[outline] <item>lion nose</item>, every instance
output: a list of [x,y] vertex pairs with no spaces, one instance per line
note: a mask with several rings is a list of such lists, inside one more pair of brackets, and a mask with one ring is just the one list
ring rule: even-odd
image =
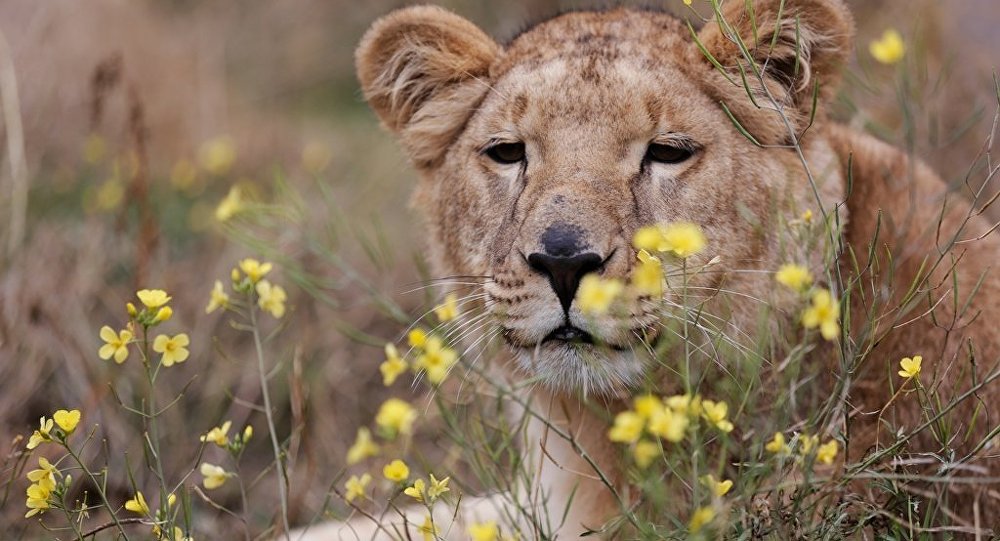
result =
[[603,258],[595,253],[586,253],[570,256],[555,256],[542,253],[531,253],[527,259],[529,264],[532,268],[548,277],[551,286],[558,298],[564,311],[568,313],[581,279],[585,275],[600,269],[603,265]]

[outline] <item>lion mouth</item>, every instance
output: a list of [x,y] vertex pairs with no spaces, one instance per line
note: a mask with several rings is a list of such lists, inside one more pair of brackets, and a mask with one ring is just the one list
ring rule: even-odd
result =
[[594,340],[591,334],[579,328],[569,324],[565,324],[550,332],[541,342],[558,341],[569,343],[588,344],[594,344]]
[[585,330],[568,323],[566,323],[552,330],[539,341],[526,343],[516,338],[513,329],[507,328],[503,329],[502,335],[507,344],[517,349],[532,350],[544,345],[552,347],[572,347],[597,348],[618,351],[629,351],[633,349],[627,344],[619,344],[599,339]]

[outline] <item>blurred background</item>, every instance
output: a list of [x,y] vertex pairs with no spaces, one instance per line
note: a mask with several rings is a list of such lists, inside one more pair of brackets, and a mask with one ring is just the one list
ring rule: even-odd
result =
[[[373,19],[408,2],[319,0],[261,2],[173,0],[5,0],[0,3],[0,85],[4,123],[0,128],[0,505],[0,527],[6,539],[44,537],[44,531],[22,519],[24,478],[12,476],[24,438],[55,408],[81,408],[85,426],[99,425],[100,444],[90,445],[87,457],[121,471],[128,456],[140,488],[145,482],[137,420],[120,408],[111,388],[127,403],[143,382],[136,366],[99,360],[98,328],[125,324],[124,305],[140,287],[164,288],[173,295],[174,316],[164,329],[190,334],[192,359],[164,376],[174,395],[183,391],[163,437],[174,446],[169,471],[190,470],[199,445],[196,437],[224,419],[254,425],[261,437],[247,450],[247,469],[263,469],[271,460],[262,417],[250,406],[261,401],[248,336],[231,328],[225,315],[204,313],[210,289],[241,257],[256,256],[278,263],[274,278],[289,290],[290,309],[268,351],[278,368],[272,380],[280,434],[291,434],[292,518],[298,524],[312,519],[341,471],[358,425],[367,424],[386,393],[377,369],[384,342],[397,339],[409,320],[432,306],[441,293],[425,287],[418,217],[406,206],[414,172],[362,101],[353,72],[352,49]],[[923,156],[951,183],[964,180],[992,125],[997,98],[992,79],[1000,48],[1000,6],[993,0],[853,0],[858,22],[856,55],[834,111],[838,118]],[[440,1],[502,40],[561,9],[595,5],[594,1]],[[867,54],[867,44],[892,26],[903,34],[909,50],[902,66],[880,66]],[[263,531],[274,517],[273,481],[265,477],[254,494],[255,532]],[[217,205],[235,187],[250,213],[218,216]],[[125,475],[113,475],[113,498],[123,502],[131,493]],[[203,510],[197,518],[209,530],[233,518]],[[222,503],[238,508],[238,492],[212,493]],[[420,438],[431,450],[437,444],[432,422]],[[642,3],[688,13],[679,1]]]

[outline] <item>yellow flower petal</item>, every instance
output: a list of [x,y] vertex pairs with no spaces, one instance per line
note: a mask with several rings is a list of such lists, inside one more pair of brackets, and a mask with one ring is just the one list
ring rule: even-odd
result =
[[169,302],[171,299],[164,290],[156,289],[144,289],[137,292],[137,296],[142,303],[149,309],[154,310],[159,308]]
[[890,28],[884,31],[880,39],[874,41],[869,44],[869,53],[879,62],[888,65],[898,63],[905,56],[906,48],[902,37],[898,31]]
[[408,478],[410,473],[409,468],[402,460],[397,459],[384,466],[383,470],[383,474],[385,478],[391,481],[398,482],[404,481]]
[[59,409],[53,415],[53,420],[67,435],[71,434],[77,426],[81,418],[81,412],[78,410],[72,410],[68,411],[63,409]]

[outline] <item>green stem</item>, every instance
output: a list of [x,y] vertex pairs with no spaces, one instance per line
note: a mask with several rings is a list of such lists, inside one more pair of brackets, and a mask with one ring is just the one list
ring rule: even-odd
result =
[[88,477],[94,485],[101,499],[111,516],[112,521],[119,531],[125,541],[128,541],[128,537],[119,520],[114,509],[109,502],[102,485],[82,461],[78,455],[70,448],[68,444],[64,444],[64,447],[81,469]]
[[173,532],[173,525],[166,504],[168,498],[160,451],[160,442],[157,419],[157,413],[155,393],[155,381],[156,375],[153,369],[149,354],[148,327],[143,326],[143,345],[142,350],[143,360],[148,386],[147,402],[148,410],[145,419],[147,424],[148,444],[153,455],[153,466],[159,482],[159,506],[165,519],[164,531]]
[[82,533],[76,524],[71,513],[68,508],[65,494],[63,494],[62,498],[62,510],[66,516],[68,522],[74,533],[76,538],[80,541],[85,541]]
[[257,359],[258,370],[265,411],[265,415],[267,423],[278,475],[278,488],[281,507],[282,521],[284,529],[285,540],[290,541],[290,529],[288,520],[287,483],[287,475],[283,462],[274,422],[270,397],[267,382],[263,350],[257,318],[257,310],[251,305],[249,312]]

